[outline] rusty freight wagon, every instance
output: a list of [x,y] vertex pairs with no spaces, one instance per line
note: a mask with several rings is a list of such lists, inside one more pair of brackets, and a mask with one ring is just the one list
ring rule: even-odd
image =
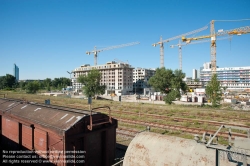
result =
[[[115,152],[117,120],[110,116],[93,111],[96,109],[89,111],[76,109],[45,104],[40,104],[19,100],[0,98],[0,119],[1,149],[3,161],[9,162],[4,159],[15,162],[24,162],[43,163],[41,164],[48,163],[48,165],[73,165],[96,166],[110,166],[115,158]],[[110,110],[109,107],[101,107]],[[16,152],[16,154],[12,154],[14,149]],[[11,151],[12,155],[8,156]],[[35,158],[30,162],[31,158]],[[22,161],[26,158],[26,161]]]

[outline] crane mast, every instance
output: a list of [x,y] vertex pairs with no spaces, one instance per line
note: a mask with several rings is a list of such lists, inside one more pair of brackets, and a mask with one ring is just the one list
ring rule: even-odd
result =
[[161,36],[160,39],[160,41],[156,43],[153,43],[152,46],[156,47],[156,45],[160,45],[160,66],[161,68],[164,67],[164,43],[169,42],[169,41],[177,39],[187,35],[191,35],[192,34],[197,33],[204,30],[208,28],[208,26],[204,26],[206,27],[203,27],[199,29],[193,31],[180,35],[164,40],[163,41]]
[[164,67],[164,46],[162,40],[162,35],[160,38],[160,64],[161,68]]
[[210,24],[211,41],[211,68],[212,74],[216,73],[216,66],[217,68],[216,63],[216,36],[214,26],[214,20],[212,20]]
[[118,48],[129,46],[140,44],[140,42],[134,42],[130,43],[124,44],[113,46],[108,47],[98,50],[96,48],[96,46],[95,46],[93,51],[86,51],[86,54],[90,55],[92,52],[94,55],[94,64],[96,67],[97,63],[97,57],[98,53],[102,51],[109,50],[113,49]]

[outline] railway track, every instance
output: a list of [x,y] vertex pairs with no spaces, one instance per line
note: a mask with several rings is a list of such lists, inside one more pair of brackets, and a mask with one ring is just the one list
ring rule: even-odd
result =
[[[175,130],[194,134],[203,134],[205,131],[208,135],[209,134],[213,135],[216,131],[212,130],[208,130],[204,129],[187,127],[175,125],[165,125],[157,123],[141,121],[136,121],[128,119],[117,117],[119,116],[112,116],[114,117],[120,121],[125,123],[134,124],[144,125],[153,127],[163,129]],[[215,126],[227,125],[231,126],[244,127],[249,128],[249,126],[241,124],[227,123],[223,122],[211,121],[197,119],[193,119],[176,117],[170,117],[159,115],[153,114],[139,113],[128,111],[122,111],[112,110],[112,112],[120,113],[133,114],[137,114],[140,116],[153,117],[158,119],[169,120],[173,120],[177,122],[187,122],[194,123],[192,122],[205,123]],[[117,133],[123,135],[125,135],[129,137],[134,137],[135,133],[139,131],[127,130],[129,129],[122,129],[120,128]],[[81,109],[65,107],[63,106],[53,106],[54,108],[63,109],[68,109],[69,111],[78,112],[82,111]],[[248,137],[244,134],[238,133],[232,133],[232,138],[236,137],[234,136],[241,137]],[[228,133],[223,133],[221,132],[217,135],[226,138],[228,138]],[[98,111],[102,112],[106,112],[109,110],[100,109]],[[243,120],[245,121],[247,119],[233,118],[236,120]],[[182,113],[183,115],[187,115],[189,113]],[[199,114],[199,116],[201,115],[203,114]]]
[[[233,116],[228,116],[224,115],[226,116],[220,117],[227,120],[228,121],[234,120],[240,122],[249,122],[249,118],[241,118]],[[212,118],[216,118],[219,116],[217,115],[211,114],[207,114],[207,115],[202,113],[202,114],[195,115],[201,117],[205,117],[210,116]],[[191,115],[187,112],[185,113],[181,113],[182,116],[187,116]]]
[[[166,130],[173,130],[180,131],[193,134],[197,134],[202,135],[204,133],[211,135],[215,134],[216,131],[214,130],[209,130],[197,128],[193,128],[181,126],[173,125],[165,125],[157,123],[148,122],[135,120],[117,118],[117,120],[126,123],[131,124],[135,124],[140,125],[153,127]],[[242,137],[247,138],[247,136],[246,134],[236,133],[231,133],[232,140],[233,139],[236,137]],[[216,135],[224,138],[228,138],[229,137],[229,133],[227,132],[220,132]],[[127,133],[129,135],[133,135],[128,133]],[[123,131],[125,130],[123,127]]]
[[133,138],[137,135],[136,134],[140,132],[140,131],[135,130],[131,129],[121,128],[117,128],[116,131],[117,135],[127,136],[128,137]]
[[[120,111],[112,110],[112,112],[121,113],[131,114],[140,116],[149,117],[154,117],[158,119],[165,120],[172,120],[178,122],[188,122],[193,123],[206,124],[204,123],[215,126],[219,126],[223,125],[232,126],[241,127],[250,128],[250,126],[245,125],[241,124],[239,124],[224,122],[212,121],[196,119],[185,118],[175,117],[169,117],[161,115],[153,114],[139,113],[128,111]],[[249,118],[247,122],[249,122],[250,121]],[[104,112],[106,112],[105,110]]]
[[[186,122],[203,124],[206,123],[210,125],[216,126],[227,125],[231,126],[244,127],[249,128],[250,126],[244,125],[241,123],[249,122],[250,120],[249,118],[241,118],[228,116],[222,117],[220,117],[229,120],[227,121],[234,120],[242,124],[238,124],[225,122],[211,121],[198,119],[182,118],[180,117],[166,116],[154,114],[140,113],[133,112],[129,111],[124,111],[112,110],[112,112],[121,113],[131,114],[136,115],[147,117],[154,117],[158,119],[171,120],[173,120],[177,122]],[[82,109],[70,107],[61,106],[57,105],[53,105],[54,108],[63,109],[67,109],[70,111],[78,112],[82,112]],[[202,113],[203,114],[198,114],[195,116],[203,117],[210,116],[210,117],[215,119],[217,116],[218,115],[206,115]],[[179,115],[185,116],[189,116],[191,114],[188,112],[183,112]],[[100,109],[97,111],[104,112],[108,112],[108,110]]]

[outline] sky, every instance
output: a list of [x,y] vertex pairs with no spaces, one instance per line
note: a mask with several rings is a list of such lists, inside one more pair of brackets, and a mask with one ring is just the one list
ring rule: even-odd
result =
[[[13,74],[13,68],[14,62],[19,68],[19,80],[32,79],[40,79],[65,77],[70,78],[70,72],[84,64],[94,65],[94,54],[87,55],[85,51],[91,51],[95,48],[100,49],[135,42],[140,42],[140,44],[107,50],[98,53],[97,64],[101,65],[107,62],[116,60],[128,63],[135,68],[160,68],[160,49],[159,45],[153,48],[152,44],[159,42],[161,35],[163,40],[184,34],[208,25],[208,28],[198,33],[187,36],[185,37],[197,37],[210,34],[210,21],[215,20],[215,31],[222,30],[229,30],[250,25],[250,0],[161,0],[20,0],[0,0],[0,77],[9,74]],[[231,40],[227,39],[217,41],[216,54],[217,66],[222,67],[237,67],[250,66],[250,33],[239,36],[234,35]],[[192,77],[192,69],[199,69],[206,62],[210,62],[210,42],[206,42],[182,46],[182,70],[188,77]],[[179,56],[178,47],[170,48],[170,45],[178,44],[179,38],[164,43],[164,67],[173,70],[179,69]]]

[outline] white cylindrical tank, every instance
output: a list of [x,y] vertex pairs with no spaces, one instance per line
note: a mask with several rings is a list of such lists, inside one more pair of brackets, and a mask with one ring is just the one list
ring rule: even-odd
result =
[[[216,150],[208,148],[204,144],[198,143],[194,140],[179,138],[180,137],[168,136],[150,132],[142,132],[133,139],[129,145],[124,158],[123,166],[216,166]],[[229,162],[227,158],[225,159],[220,159],[220,166],[236,166],[238,163]]]

